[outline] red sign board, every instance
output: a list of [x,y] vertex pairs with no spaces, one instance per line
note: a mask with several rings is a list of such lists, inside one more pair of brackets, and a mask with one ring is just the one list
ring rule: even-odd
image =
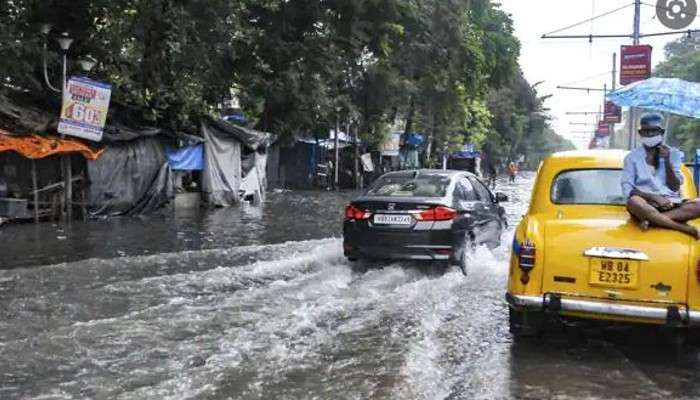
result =
[[605,105],[604,121],[609,124],[621,123],[621,108],[608,100]]
[[652,47],[648,45],[638,45],[634,46],[622,46],[621,51],[621,58],[620,81],[620,85],[627,85],[642,80],[648,79],[651,75]]

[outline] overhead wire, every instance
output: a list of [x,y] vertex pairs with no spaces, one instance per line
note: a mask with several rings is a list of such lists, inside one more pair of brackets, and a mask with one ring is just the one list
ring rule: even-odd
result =
[[565,83],[563,83],[559,86],[567,86],[588,81],[597,78],[605,76],[609,76],[613,71],[611,70],[606,72],[597,74],[574,81]]
[[629,4],[607,12],[582,21],[565,27],[545,34],[544,36],[552,35],[558,33],[580,26],[593,21],[624,10],[634,5],[634,3],[629,3]]

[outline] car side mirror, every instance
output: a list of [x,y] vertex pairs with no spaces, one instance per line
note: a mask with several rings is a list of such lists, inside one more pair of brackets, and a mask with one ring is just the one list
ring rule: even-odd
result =
[[501,192],[497,192],[495,195],[496,199],[496,202],[499,203],[508,202],[509,200],[508,196]]

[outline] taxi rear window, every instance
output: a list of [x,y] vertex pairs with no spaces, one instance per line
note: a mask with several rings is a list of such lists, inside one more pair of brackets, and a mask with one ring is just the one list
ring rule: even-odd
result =
[[551,198],[552,202],[556,204],[569,205],[624,205],[626,202],[622,192],[621,183],[622,170],[618,169],[588,169],[586,170],[573,170],[560,173],[554,180],[552,185]]

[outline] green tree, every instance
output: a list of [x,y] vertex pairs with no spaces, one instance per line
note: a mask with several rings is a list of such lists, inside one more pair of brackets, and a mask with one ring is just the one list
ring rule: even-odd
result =
[[[666,61],[657,66],[654,72],[654,76],[670,78],[678,78],[694,82],[700,82],[700,35],[694,34],[670,43],[665,47],[666,57]],[[700,148],[700,121],[693,119],[680,116],[671,116],[669,123],[669,134],[671,142],[679,145],[687,154],[689,160],[692,157],[695,149]]]

